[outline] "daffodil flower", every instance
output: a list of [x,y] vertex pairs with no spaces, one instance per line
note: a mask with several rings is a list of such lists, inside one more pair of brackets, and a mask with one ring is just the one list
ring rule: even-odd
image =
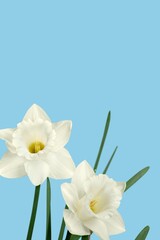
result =
[[41,184],[48,177],[59,179],[69,178],[72,177],[75,167],[72,159],[68,151],[64,147],[68,141],[70,136],[71,131],[72,123],[71,121],[63,121],[52,123],[50,119],[42,108],[35,104],[27,111],[27,112],[22,121],[17,126],[17,128],[13,129],[4,129],[0,130],[0,138],[5,140],[8,150],[1,159],[0,164],[0,175],[4,177],[11,178],[18,178],[27,175],[32,183],[36,186]]
[[107,176],[103,174],[95,175],[94,171],[86,161],[83,161],[76,169],[72,179],[72,183],[66,183],[62,184],[61,188],[63,196],[67,205],[69,209],[64,209],[64,219],[67,227],[70,233],[73,234],[82,236],[85,235],[89,235],[93,232],[103,240],[109,240],[109,236],[112,235],[121,233],[125,231],[124,223],[118,211],[117,210],[120,204],[121,199],[126,185],[124,182],[117,182]]

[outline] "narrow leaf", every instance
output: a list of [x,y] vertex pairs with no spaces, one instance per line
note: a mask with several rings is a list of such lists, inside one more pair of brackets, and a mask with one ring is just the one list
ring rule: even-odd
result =
[[103,172],[103,174],[107,174],[106,173],[111,163],[116,152],[118,148],[118,146],[117,146],[114,151],[109,160]]
[[149,226],[146,226],[138,235],[135,240],[145,240],[149,232],[150,228]]
[[40,189],[40,185],[38,186],[36,186],[35,189],[34,198],[33,203],[31,216],[29,226],[26,240],[31,240],[32,238],[32,237],[34,226],[35,221],[36,217],[37,210],[39,198]]
[[47,179],[47,192],[46,196],[47,200],[46,213],[46,240],[51,240],[52,237],[50,236],[52,235],[51,232],[51,190],[50,181],[48,177]]
[[100,159],[104,145],[107,135],[110,123],[111,116],[111,112],[109,111],[106,122],[104,131],[102,139],[98,153],[95,163],[94,167],[94,171],[96,172]]
[[126,191],[133,185],[141,178],[146,174],[149,169],[149,167],[146,167],[141,170],[126,182],[126,187],[125,191]]

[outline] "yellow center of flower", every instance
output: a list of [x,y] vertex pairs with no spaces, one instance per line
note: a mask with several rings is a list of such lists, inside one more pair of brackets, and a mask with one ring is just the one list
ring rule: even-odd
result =
[[30,153],[37,153],[42,150],[43,150],[45,146],[42,142],[37,141],[33,142],[33,143],[29,145],[28,149]]
[[97,201],[96,200],[92,200],[90,203],[90,208],[95,214],[97,211],[97,207],[96,209]]

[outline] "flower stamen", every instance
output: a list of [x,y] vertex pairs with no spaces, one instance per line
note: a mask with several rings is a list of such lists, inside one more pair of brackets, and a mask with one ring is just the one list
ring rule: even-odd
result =
[[34,142],[31,144],[30,144],[28,148],[29,152],[34,154],[39,152],[39,151],[43,150],[45,146],[42,142],[36,141]]
[[90,208],[95,214],[96,212],[96,207],[97,201],[96,200],[92,200],[90,203]]

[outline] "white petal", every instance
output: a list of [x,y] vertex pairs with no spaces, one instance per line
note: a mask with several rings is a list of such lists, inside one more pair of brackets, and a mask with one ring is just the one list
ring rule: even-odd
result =
[[70,211],[71,210],[65,209],[64,212],[64,217],[65,223],[67,227],[67,228],[71,234],[79,235],[81,236],[85,235],[89,235],[90,233],[89,229],[86,228],[77,217],[77,216]]
[[77,210],[77,215],[81,220],[83,222],[92,218],[95,217],[95,213],[91,210],[90,205],[91,199],[89,195],[91,194],[87,195],[84,195],[79,201],[77,205],[78,205]]
[[33,184],[33,185],[37,186],[43,183],[48,176],[49,174],[49,168],[48,164],[41,160],[30,160],[25,163],[25,169],[30,180]]
[[16,149],[12,142],[6,142],[6,145],[8,149],[11,153],[16,153]]
[[25,115],[23,119],[24,120],[29,120],[34,121],[38,119],[47,120],[51,121],[50,120],[50,118],[49,117],[43,109],[39,106],[35,104],[33,104],[28,110]]
[[47,157],[46,160],[47,164],[48,163],[50,170],[50,177],[57,179],[61,179],[70,178],[72,177],[75,170],[75,166],[73,161],[68,151],[64,148],[63,148],[57,152],[53,153],[50,152]]
[[18,178],[26,175],[25,169],[24,166],[25,159],[17,156],[18,155],[13,154],[9,152],[5,153],[0,162],[0,175],[7,178]]
[[126,187],[126,183],[124,182],[117,182],[117,186],[119,190],[121,193],[122,195],[124,192]]
[[4,129],[0,130],[0,139],[2,139],[6,141],[7,148],[13,153],[16,153],[15,147],[14,147],[12,142],[13,134],[14,133],[16,129],[8,128],[9,129]]
[[107,226],[109,233],[109,235],[113,235],[118,234],[125,232],[125,226],[123,220],[121,216],[118,212],[119,211],[115,211],[113,216],[107,221]]
[[101,220],[97,218],[93,218],[87,221],[83,222],[84,225],[93,232],[99,237],[103,240],[109,240],[109,232],[108,234],[106,223]]
[[56,134],[56,136],[54,148],[55,150],[59,150],[61,148],[65,146],[68,141],[70,137],[72,126],[72,122],[67,120],[66,121],[62,121],[55,123],[53,123],[53,129],[55,130]]
[[71,183],[72,184],[68,183],[65,183],[61,185],[61,189],[63,197],[69,209],[71,209],[72,212],[76,212],[77,205],[78,201],[78,196],[75,185]]
[[7,129],[1,129],[0,132],[0,139],[2,139],[10,142],[12,139],[12,135],[15,130],[16,129],[9,128]]
[[88,162],[84,160],[84,161],[79,164],[76,169],[72,179],[72,184],[73,182],[76,186],[78,191],[79,198],[81,198],[83,196],[84,192],[84,183],[93,176],[95,175],[94,171],[93,170],[89,164],[88,163]]

